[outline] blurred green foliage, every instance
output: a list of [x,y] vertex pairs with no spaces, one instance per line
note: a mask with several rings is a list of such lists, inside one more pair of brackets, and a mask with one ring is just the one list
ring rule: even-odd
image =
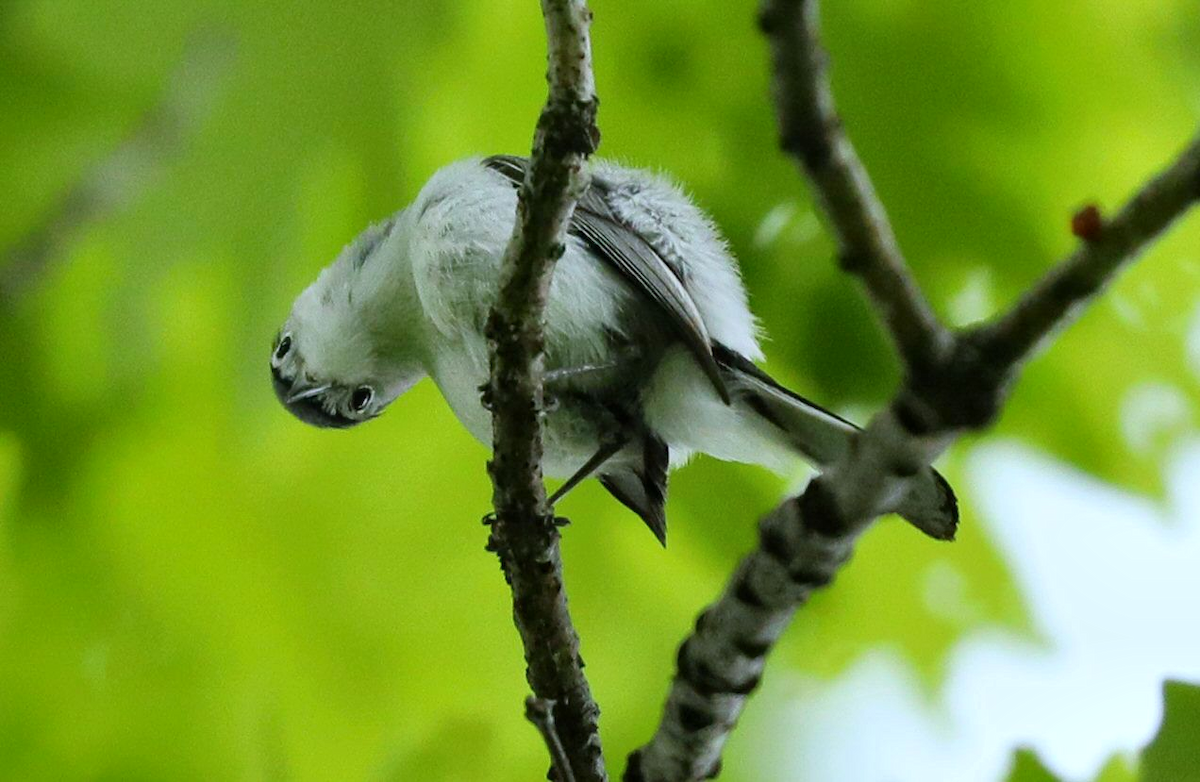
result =
[[[1168,680],[1163,687],[1164,712],[1162,725],[1156,736],[1145,748],[1139,764],[1132,765],[1120,756],[1114,756],[1097,777],[1095,782],[1125,782],[1140,780],[1144,782],[1186,782],[1200,778],[1200,742],[1197,737],[1197,728],[1200,724],[1200,687]],[[1058,782],[1057,778],[1041,764],[1035,753],[1023,748],[1017,752],[1007,782]]]
[[1200,725],[1200,687],[1169,681],[1164,685],[1164,715],[1162,728],[1156,738],[1146,749],[1142,759],[1141,770],[1143,782],[1174,782],[1196,778],[1200,773],[1200,742],[1197,738],[1197,730]]
[[[287,417],[267,383],[268,344],[294,297],[360,228],[402,206],[439,165],[470,154],[527,151],[543,96],[543,35],[537,3],[499,0],[469,3],[182,0],[7,1],[0,10],[0,248],[21,240],[91,163],[110,153],[156,102],[197,31],[233,39],[237,51],[205,117],[134,202],[89,226],[0,317],[0,777],[7,779],[534,779],[544,773],[544,749],[519,713],[525,688],[508,595],[478,521],[489,505],[484,450],[460,429],[430,384],[420,385],[378,422],[347,432],[312,431]],[[1192,0],[984,3],[893,1],[829,5],[825,25],[838,101],[920,279],[941,311],[961,323],[992,313],[1071,247],[1069,214],[1089,199],[1111,209],[1185,142],[1200,116],[1200,17]],[[856,288],[830,262],[832,247],[792,166],[777,154],[763,48],[749,4],[680,0],[647,3],[595,0],[594,41],[604,155],[669,172],[692,190],[728,233],[767,333],[770,371],[805,394],[864,418],[894,387],[897,365]],[[753,521],[790,485],[757,469],[700,460],[672,481],[670,549],[661,551],[637,520],[592,485],[576,491],[560,509],[576,521],[564,538],[571,598],[614,762],[649,736],[668,682],[675,645],[753,539]],[[998,427],[1121,485],[1156,493],[1162,456],[1187,430],[1165,430],[1135,449],[1121,433],[1120,403],[1132,386],[1151,380],[1198,392],[1181,350],[1200,286],[1199,225],[1194,221],[1165,240],[1029,370]],[[936,686],[944,654],[964,631],[989,623],[1028,633],[1021,597],[976,525],[964,491],[965,525],[957,545],[936,546],[893,522],[872,531],[834,589],[816,597],[771,663],[831,677],[870,646],[898,649]],[[936,572],[956,572],[959,612],[933,611],[921,597]],[[735,732],[724,778],[738,780],[744,744]]]
[[[1034,752],[1027,749],[1021,749],[1014,754],[1014,762],[1006,782],[1059,782],[1059,778],[1044,767]],[[1147,779],[1150,777],[1140,777],[1137,769],[1132,767],[1124,758],[1118,755],[1113,757],[1095,778],[1094,782],[1135,782],[1139,779]],[[1175,782],[1184,782],[1195,777],[1186,775],[1189,771],[1183,775],[1175,777],[1167,777]]]
[[1022,749],[1015,754],[1013,767],[1008,778],[1007,782],[1058,782],[1057,778],[1043,766],[1034,753],[1026,749]]

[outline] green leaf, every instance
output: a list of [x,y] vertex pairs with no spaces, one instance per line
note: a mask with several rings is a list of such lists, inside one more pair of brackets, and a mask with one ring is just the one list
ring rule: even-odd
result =
[[1142,782],[1188,782],[1200,779],[1200,687],[1176,681],[1167,681],[1163,687],[1164,710],[1163,720],[1158,734],[1145,750],[1142,757],[1141,772]]
[[1059,782],[1058,778],[1045,768],[1036,754],[1033,750],[1022,748],[1015,753],[1013,766],[1005,782]]

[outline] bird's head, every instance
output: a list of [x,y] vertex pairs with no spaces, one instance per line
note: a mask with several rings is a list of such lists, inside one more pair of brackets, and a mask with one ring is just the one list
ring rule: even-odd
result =
[[397,361],[394,352],[384,349],[386,321],[371,311],[371,301],[362,289],[359,270],[390,232],[391,224],[383,224],[364,231],[295,301],[290,315],[274,339],[271,352],[270,367],[274,391],[285,407],[300,420],[319,427],[344,429],[377,416],[420,377],[402,362]]

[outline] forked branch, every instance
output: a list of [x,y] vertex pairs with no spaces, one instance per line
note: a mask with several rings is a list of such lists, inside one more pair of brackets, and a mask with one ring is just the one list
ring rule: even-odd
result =
[[691,636],[680,646],[676,672],[659,727],[649,743],[631,755],[625,775],[626,782],[679,782],[712,778],[719,772],[722,749],[763,669],[765,658],[797,610],[813,591],[830,583],[885,499],[909,476],[931,464],[963,431],[983,429],[995,418],[1024,359],[1095,295],[1146,246],[1200,199],[1200,137],[1110,220],[1080,230],[1082,244],[1007,313],[972,331],[953,333],[939,323],[904,262],[884,210],[836,114],[818,36],[816,0],[765,0],[759,19],[770,42],[774,72],[774,91],[783,147],[802,164],[839,242],[842,266],[862,279],[906,366],[906,380],[887,408],[872,420],[843,458],[808,484],[802,496],[784,502],[761,521],[758,548],[742,561],[721,597],[702,613]]

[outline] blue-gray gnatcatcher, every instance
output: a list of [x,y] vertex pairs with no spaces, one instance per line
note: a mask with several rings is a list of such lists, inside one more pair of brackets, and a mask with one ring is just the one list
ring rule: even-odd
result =
[[[798,455],[819,466],[833,462],[847,449],[854,425],[783,387],[752,363],[762,358],[756,327],[734,259],[710,219],[677,188],[652,175],[594,160],[590,187],[580,199],[569,226],[567,246],[553,276],[545,316],[545,385],[549,405],[544,434],[545,474],[568,479],[552,501],[591,474],[665,541],[664,506],[668,470],[698,452],[786,471]],[[497,292],[500,261],[515,225],[517,191],[528,161],[518,157],[496,156],[457,162],[436,172],[409,207],[359,235],[296,301],[273,346],[270,364],[276,395],[296,417],[321,427],[347,427],[374,417],[422,378],[431,377],[462,424],[481,442],[491,442],[491,419],[479,396],[489,374],[484,325]],[[936,472],[928,468],[908,479],[893,509],[938,538],[953,530],[957,512],[952,490]]]

